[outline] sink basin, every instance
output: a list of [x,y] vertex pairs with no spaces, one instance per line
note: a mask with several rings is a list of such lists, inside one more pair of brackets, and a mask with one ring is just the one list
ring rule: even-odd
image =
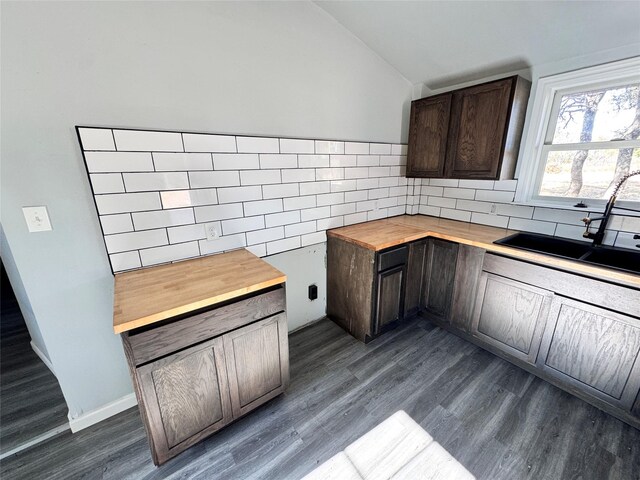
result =
[[497,240],[493,243],[536,252],[606,267],[633,273],[640,273],[640,251],[603,246],[595,247],[583,242],[538,234],[528,233],[519,233]]
[[591,251],[591,246],[583,242],[555,237],[546,235],[527,233],[521,232],[495,241],[494,243],[531,251],[553,255],[565,258],[578,259]]

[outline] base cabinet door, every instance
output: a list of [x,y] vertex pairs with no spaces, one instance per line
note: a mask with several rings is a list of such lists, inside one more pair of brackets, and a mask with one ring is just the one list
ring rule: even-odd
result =
[[640,385],[640,320],[574,300],[558,296],[554,300],[541,349],[539,366],[546,372],[580,389],[628,411],[632,410]]
[[234,417],[238,417],[280,394],[286,387],[289,376],[287,329],[286,315],[282,313],[255,323],[224,335],[224,348],[229,379],[229,389]]
[[402,317],[402,289],[405,266],[399,266],[378,274],[377,318],[376,334],[381,332],[386,326],[394,322],[399,321]]
[[426,240],[412,242],[409,246],[408,259],[406,269],[406,276],[404,302],[404,318],[408,317],[417,313],[420,308],[420,299],[422,287],[422,280],[427,244]]
[[459,244],[441,240],[431,239],[428,243],[423,285],[422,306],[425,311],[439,319],[444,321],[448,321],[450,316],[454,285],[458,248]]
[[553,295],[553,293],[527,284],[484,272],[481,275],[471,329],[471,333],[476,337],[500,349],[513,356],[531,364],[535,364]]
[[217,338],[182,351],[138,368],[139,388],[145,405],[148,418],[147,428],[153,446],[152,450],[156,464],[161,463],[232,421],[232,414],[228,391],[228,384],[222,338]]

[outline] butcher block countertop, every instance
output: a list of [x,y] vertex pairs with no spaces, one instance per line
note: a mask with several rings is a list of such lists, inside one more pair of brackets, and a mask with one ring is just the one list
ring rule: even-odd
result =
[[119,274],[115,274],[114,310],[113,323],[115,333],[120,333],[193,311],[276,285],[284,283],[287,279],[284,274],[245,249],[241,249],[226,253],[208,256]]
[[629,286],[640,288],[640,276],[603,267],[581,263],[548,255],[495,244],[494,241],[515,233],[517,231],[422,215],[404,215],[357,224],[327,231],[327,235],[377,251],[426,237],[433,237],[482,248],[490,252],[501,254],[531,262]]

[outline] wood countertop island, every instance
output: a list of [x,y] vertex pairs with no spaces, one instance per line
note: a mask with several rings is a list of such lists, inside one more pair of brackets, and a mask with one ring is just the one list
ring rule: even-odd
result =
[[403,215],[395,217],[362,223],[327,231],[327,235],[376,251],[382,250],[426,237],[433,237],[482,248],[488,251],[527,261],[629,286],[640,288],[640,276],[594,265],[586,264],[545,254],[518,249],[493,243],[494,241],[515,233],[517,231],[422,215]]
[[287,280],[284,274],[245,249],[241,249],[226,253],[208,256],[150,268],[117,274],[115,276],[114,309],[113,324],[115,333],[121,333],[190,312],[283,283]]

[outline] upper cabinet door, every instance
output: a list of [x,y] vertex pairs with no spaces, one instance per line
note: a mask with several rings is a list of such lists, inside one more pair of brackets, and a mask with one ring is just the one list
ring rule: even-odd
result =
[[444,176],[447,139],[452,98],[452,94],[445,94],[412,101],[411,112],[407,167],[407,176],[416,177],[440,177]]
[[500,168],[509,118],[509,108],[515,77],[460,90],[453,93],[453,98],[445,176],[453,178],[497,178]]

